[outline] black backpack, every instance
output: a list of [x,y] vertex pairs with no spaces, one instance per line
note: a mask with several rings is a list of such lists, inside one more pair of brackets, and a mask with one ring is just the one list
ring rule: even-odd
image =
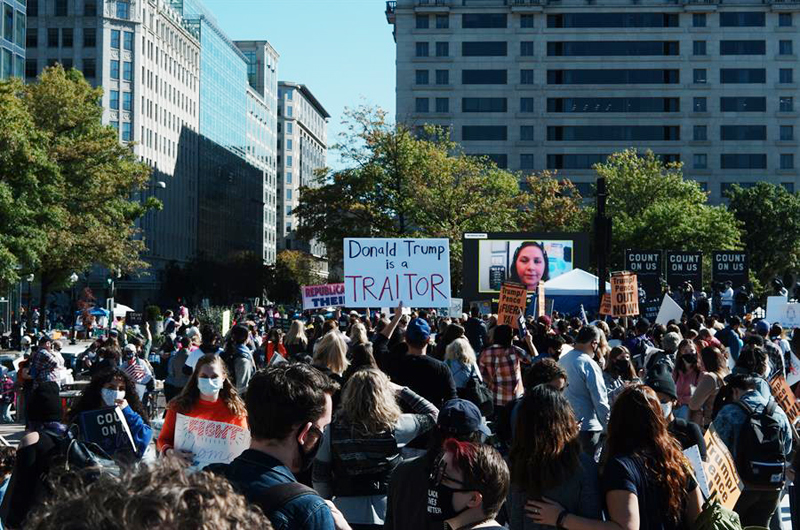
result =
[[742,425],[736,449],[736,465],[743,482],[747,485],[763,488],[781,489],[784,485],[786,463],[781,425],[775,413],[777,406],[775,400],[771,399],[762,412],[758,413],[740,401],[736,403],[744,411],[747,416],[745,421]]

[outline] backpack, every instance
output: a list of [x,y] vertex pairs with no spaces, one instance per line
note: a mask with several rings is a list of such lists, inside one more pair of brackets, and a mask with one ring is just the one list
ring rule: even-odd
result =
[[740,401],[736,403],[747,415],[741,429],[736,449],[736,467],[743,481],[746,485],[764,488],[779,489],[783,487],[785,479],[786,462],[783,447],[781,425],[774,413],[777,407],[775,400],[771,399],[762,412],[758,413]]
[[464,387],[457,390],[458,397],[471,402],[477,406],[484,417],[491,417],[494,412],[493,396],[491,392],[484,382],[480,380],[477,376],[472,375],[466,383]]
[[704,503],[701,513],[694,522],[694,530],[742,530],[740,519],[737,513],[723,507],[718,500],[710,499]]

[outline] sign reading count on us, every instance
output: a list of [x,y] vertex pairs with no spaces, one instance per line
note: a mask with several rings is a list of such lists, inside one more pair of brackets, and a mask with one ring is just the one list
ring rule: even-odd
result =
[[344,267],[345,307],[387,307],[396,305],[400,300],[408,307],[449,307],[450,285],[449,239],[401,239],[345,238],[344,243]]

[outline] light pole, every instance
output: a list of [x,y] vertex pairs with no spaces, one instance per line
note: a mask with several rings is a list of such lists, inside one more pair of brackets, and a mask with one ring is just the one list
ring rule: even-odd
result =
[[32,292],[32,284],[35,278],[34,274],[31,274],[26,277],[28,284],[28,295],[27,299],[28,303],[27,312],[27,326],[29,332],[32,328]]
[[71,331],[70,336],[70,344],[72,345],[76,344],[75,330],[76,314],[76,308],[75,285],[79,278],[77,274],[73,272],[69,278],[71,287],[71,295],[70,312],[68,318],[72,319],[71,320],[70,327]]

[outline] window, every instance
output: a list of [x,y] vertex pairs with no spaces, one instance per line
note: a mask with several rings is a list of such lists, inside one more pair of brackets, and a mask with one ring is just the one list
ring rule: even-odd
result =
[[134,33],[126,31],[123,34],[123,45],[124,49],[129,51],[133,51],[133,45]]
[[791,40],[779,40],[779,55],[793,55],[793,46]]
[[111,90],[110,92],[109,99],[109,107],[114,110],[119,110],[119,91],[115,90]]
[[604,69],[582,70],[547,70],[547,84],[596,84],[600,85],[613,84],[679,84],[679,69]]
[[55,0],[55,16],[63,17],[67,15],[67,4],[68,4],[67,0]]
[[784,84],[793,83],[793,69],[787,69],[781,68],[779,71],[779,82]]
[[765,12],[720,12],[720,27],[761,27],[765,26]]
[[534,98],[520,98],[520,112],[525,113],[530,113],[534,112]]
[[449,29],[449,16],[445,14],[436,14],[436,29]]
[[436,42],[436,57],[449,57],[449,42]]
[[425,113],[429,112],[429,98],[415,98],[415,112],[420,113]]
[[793,97],[783,97],[783,96],[779,98],[779,111],[784,112],[793,112]]
[[706,14],[704,13],[697,13],[693,14],[693,27],[706,27]]
[[122,98],[123,110],[128,111],[132,111],[132,93],[130,92],[123,92],[122,94],[123,100]]
[[548,126],[547,131],[547,141],[676,141],[680,140],[680,126]]
[[531,69],[525,69],[520,71],[520,84],[530,85],[534,84],[534,71]]
[[507,130],[506,126],[462,126],[462,141],[507,141]]
[[120,47],[120,31],[118,30],[111,30],[111,34],[110,45],[112,49],[119,49]]
[[534,16],[531,14],[522,14],[520,18],[520,28],[534,28]]
[[794,141],[793,132],[793,126],[789,125],[780,125],[780,141]]
[[292,172],[286,172],[286,182],[287,184],[291,184],[292,182]]
[[766,154],[745,154],[738,153],[734,154],[720,154],[721,162],[721,169],[767,169],[767,158]]
[[707,169],[707,154],[693,154],[693,169]]
[[[679,54],[679,43],[675,41],[567,41],[563,42],[547,42],[547,56],[673,56]],[[533,55],[531,42],[530,55]]]
[[792,14],[790,13],[779,13],[779,26],[782,27],[791,27],[792,25]]
[[416,57],[429,57],[429,43],[425,42],[416,42]]
[[706,41],[693,41],[693,55],[698,56],[706,56]]
[[520,126],[520,141],[534,141],[534,126]]
[[462,84],[475,84],[479,85],[502,84],[507,84],[507,70],[462,70]]
[[286,198],[287,200],[291,200],[292,198],[292,189],[287,189],[286,192]]
[[507,28],[507,15],[504,13],[475,13],[471,14],[462,14],[462,28],[469,29],[498,28]]
[[123,64],[123,79],[126,81],[132,81],[132,62],[128,61],[124,61]]
[[534,55],[534,43],[531,41],[522,41],[520,44],[520,55],[524,57],[529,57]]
[[[21,47],[25,46],[26,36],[26,16],[22,12],[18,11],[16,13],[16,32],[14,38],[14,43]],[[12,41],[12,36],[10,34],[6,36],[9,41]],[[21,78],[22,72],[18,72],[16,75]],[[22,58],[17,57],[18,63]]]
[[421,15],[417,14],[415,18],[416,24],[416,29],[428,29],[429,27],[429,16],[427,15]]
[[132,135],[132,122],[122,122],[122,141],[127,141],[129,142],[133,140]]
[[583,13],[570,13],[547,15],[547,28],[606,28],[651,27],[657,28],[666,27],[679,27],[679,18],[677,13],[624,12],[606,13],[587,12]]
[[593,165],[605,162],[608,155],[602,154],[547,154],[547,169],[591,169]]
[[38,17],[38,6],[39,0],[28,0],[27,3],[26,16],[31,17]]
[[119,122],[117,121],[111,121],[110,124],[112,127],[118,131],[119,129]]
[[794,169],[794,154],[780,154],[780,169],[787,170]]
[[724,125],[720,127],[720,139],[726,141],[746,140],[759,141],[763,141],[767,139],[766,130],[766,126],[760,125]]
[[97,7],[96,0],[92,0],[84,2],[84,16],[88,17],[92,17],[97,15]]
[[429,84],[429,70],[415,70],[415,80],[417,85],[425,85]]
[[438,113],[449,113],[449,98],[435,98],[435,111]]
[[795,188],[794,187],[794,183],[790,182],[784,182],[786,183],[781,183],[781,187],[782,186],[790,193],[794,193]]
[[766,69],[762,68],[734,68],[726,69],[720,69],[720,83],[739,84],[757,83],[761,84],[766,82]]
[[62,47],[67,48],[73,48],[73,28],[63,28],[61,34],[61,43]]
[[466,97],[462,99],[462,112],[466,113],[499,112],[507,112],[507,99],[499,97]]
[[693,141],[707,141],[707,127],[704,125],[697,125],[693,127]]
[[116,1],[116,17],[120,19],[129,20],[130,5],[128,2],[122,1]]
[[28,78],[34,78],[38,73],[38,64],[36,59],[26,59],[25,66],[25,76]]
[[110,63],[110,78],[113,79],[119,79],[119,68],[120,64],[119,60],[111,60]]
[[48,28],[47,32],[48,38],[48,48],[57,48],[59,44],[59,28]]
[[766,97],[722,97],[720,100],[720,108],[722,112],[766,112]]
[[704,84],[707,82],[707,78],[706,69],[693,69],[693,82],[697,84]]
[[60,62],[65,70],[70,70],[73,66],[73,59],[71,58],[64,58],[60,60]]
[[495,42],[479,41],[477,42],[462,42],[462,56],[507,56],[507,43],[503,41],[501,42]]
[[547,112],[572,113],[599,113],[603,112],[620,113],[628,113],[649,112],[653,113],[680,112],[680,98],[634,97],[629,98],[619,97],[617,98],[548,98],[547,105]]
[[38,44],[38,30],[35,28],[28,28],[26,34],[26,48],[37,48]]
[[435,70],[436,82],[437,85],[449,85],[449,70]]
[[707,101],[705,97],[693,97],[693,112],[707,112]]
[[291,155],[287,155],[286,158],[286,166],[288,167],[292,167],[293,163],[293,158]]
[[96,62],[94,58],[83,58],[83,67],[82,71],[85,78],[94,78],[96,75]]
[[525,170],[529,170],[534,169],[534,154],[520,154],[520,169]]
[[83,47],[87,48],[91,48],[96,47],[96,28],[83,28]]
[[286,148],[287,151],[291,151],[293,148],[293,143],[292,139],[288,139],[288,137],[285,142]]
[[720,43],[720,55],[766,55],[766,42],[763,40],[722,40]]
[[286,125],[286,133],[288,134],[292,134],[293,132],[293,125],[291,122],[287,122]]

